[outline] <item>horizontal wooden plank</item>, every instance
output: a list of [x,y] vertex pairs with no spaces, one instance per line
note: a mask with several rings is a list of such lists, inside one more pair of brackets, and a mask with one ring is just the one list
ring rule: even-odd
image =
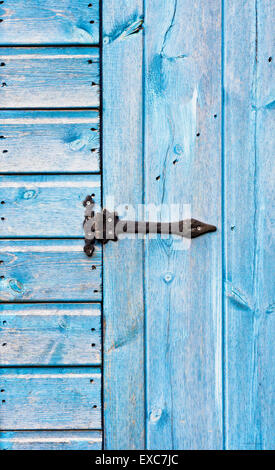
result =
[[100,431],[8,431],[0,433],[0,450],[100,450],[102,447],[102,436]]
[[0,17],[2,21],[0,25],[0,44],[8,45],[25,44],[97,44],[99,41],[99,0],[93,0],[91,3],[86,0],[62,0],[62,2],[55,0],[47,0],[47,2],[34,0],[23,1],[13,0],[6,0],[0,4]]
[[97,246],[92,258],[88,258],[83,251],[83,240],[1,240],[0,245],[0,300],[5,301],[28,300],[39,300],[44,301],[51,300],[66,301],[81,300],[101,300],[101,247]]
[[38,236],[47,237],[80,237],[84,236],[83,226],[84,212],[83,201],[88,194],[95,194],[95,201],[100,202],[100,175],[91,175],[87,176],[81,175],[68,176],[50,175],[25,175],[9,176],[0,176],[0,237],[34,237]]
[[63,172],[74,173],[99,171],[99,117],[98,112],[94,111],[18,111],[2,111],[0,118],[0,157],[1,173]]
[[0,375],[1,403],[1,430],[61,429],[101,429],[101,370],[93,368],[26,368],[18,369],[9,368],[1,370]]
[[101,361],[101,310],[99,304],[7,304],[2,306],[0,325],[0,344],[6,344],[1,349],[0,362],[1,366],[42,365],[100,365]]
[[8,47],[0,49],[0,62],[5,65],[1,66],[0,85],[0,108],[52,108],[95,107],[99,105],[99,54],[97,48],[80,48],[44,47],[40,48],[32,47],[27,48],[17,47],[12,48]]

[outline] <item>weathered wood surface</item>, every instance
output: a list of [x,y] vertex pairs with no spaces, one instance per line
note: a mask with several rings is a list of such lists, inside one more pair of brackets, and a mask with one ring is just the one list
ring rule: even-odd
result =
[[[126,240],[118,243],[109,243],[105,246],[104,265],[104,280],[105,284],[104,297],[104,395],[105,449],[145,449],[144,411],[144,343],[143,276],[143,256],[142,241]],[[136,208],[142,201],[142,46],[143,35],[142,30],[142,0],[130,0],[124,1],[104,0],[103,5],[103,90],[103,176],[104,206],[109,196],[114,197],[114,203],[126,205],[133,204]]]
[[101,305],[83,302],[101,301],[101,276],[102,252],[98,245],[92,259],[88,259],[83,252],[84,234],[82,225],[84,212],[82,201],[89,194],[93,194],[100,205],[100,176],[91,174],[100,171],[99,152],[99,111],[94,109],[99,106],[99,48],[94,46],[99,44],[99,1],[69,0],[27,1],[3,0],[0,4],[0,46],[0,84],[0,173],[0,237],[6,240],[0,240],[0,299],[1,303],[0,336],[0,428],[7,431],[0,434],[0,449],[90,450],[102,448],[102,436],[100,431],[87,432],[101,428],[101,371],[98,367],[101,363]]
[[25,1],[13,0],[4,0],[0,5],[0,17],[2,21],[0,24],[0,44],[8,45],[27,44],[98,44],[99,40],[99,0],[94,0],[90,2],[86,0],[47,0],[47,2],[39,0],[29,0]]
[[102,437],[101,432],[97,431],[8,431],[0,433],[0,450],[100,450],[102,447]]
[[101,308],[99,304],[7,304],[1,306],[0,335],[0,345],[5,344],[1,349],[0,362],[1,366],[42,365],[101,365]]
[[101,247],[97,245],[93,258],[87,258],[83,251],[83,240],[72,240],[0,240],[0,301],[7,301],[38,300],[43,301],[55,300],[64,301],[101,300]]
[[86,47],[82,48],[72,47],[68,48],[56,47],[31,47],[27,48],[17,47],[2,47],[0,51],[0,62],[5,65],[1,67],[0,80],[0,108],[52,108],[97,107],[99,103],[99,56],[98,49]]
[[83,201],[88,194],[94,194],[96,202],[100,203],[100,175],[67,175],[63,176],[55,175],[13,175],[0,176],[0,237],[84,237],[83,225],[84,215]]
[[226,280],[224,288],[226,315],[225,330],[226,364],[225,376],[226,382],[225,435],[226,447],[230,449],[275,449],[275,410],[274,406],[275,394],[275,349],[274,344],[275,328],[274,305],[274,249],[273,226],[274,210],[272,203],[274,196],[274,138],[275,132],[274,105],[275,101],[274,74],[274,30],[275,4],[270,0],[251,1],[245,2],[236,0],[225,2],[225,169],[226,180],[225,191],[225,248]]
[[41,172],[48,173],[99,172],[99,117],[97,111],[52,111],[2,111],[0,118],[0,161],[1,173],[28,173]]
[[[274,449],[274,317],[272,235],[272,168],[274,124],[274,60],[272,56],[274,8],[271,0],[193,2],[177,1],[103,0],[103,158],[104,206],[113,195],[115,204],[164,203],[190,203],[193,216],[224,228],[223,244],[219,232],[193,241],[190,250],[180,251],[173,240],[147,240],[144,254],[141,240],[110,243],[105,247],[104,339],[105,357],[104,365],[105,449],[184,448]],[[72,1],[68,3],[5,0],[0,6],[0,45],[22,44],[23,48],[0,47],[0,171],[4,173],[78,173],[98,171],[98,114],[92,108],[99,106],[99,50],[88,46],[98,42],[98,2]],[[99,323],[98,307],[71,302],[101,301],[101,249],[89,260],[83,253],[83,240],[0,240],[0,301],[15,303],[2,305],[0,353],[2,364],[22,366],[100,365],[97,341],[99,330],[89,332],[91,317]],[[26,430],[2,432],[0,447],[18,449],[91,449],[100,447],[101,433],[78,430],[100,428],[100,370],[92,368],[9,368],[0,376],[1,427]],[[24,176],[3,177],[0,185],[1,237],[82,237],[83,196],[94,191],[99,201],[99,176]],[[22,301],[71,301],[67,304],[18,304]],[[53,47],[24,47],[35,42]],[[89,47],[54,47],[80,43]],[[91,373],[96,375],[96,382],[89,382]],[[17,108],[49,108],[37,111]],[[18,348],[9,347],[16,338]],[[38,431],[47,428],[61,431]],[[144,15],[145,35],[142,31]]]
[[[181,204],[190,204],[192,216],[220,227],[221,215],[221,137],[220,133],[221,121],[221,1],[203,2],[153,0],[145,3],[145,136],[145,203],[150,204]],[[147,397],[146,421],[147,431],[147,449],[218,449],[222,448],[222,351],[221,328],[222,321],[221,300],[221,237],[218,232],[193,240],[190,248],[182,251],[177,240],[167,239],[147,240],[145,255],[146,347],[147,365],[146,369]],[[163,207],[161,218],[169,217]]]
[[9,430],[68,429],[99,429],[101,425],[101,370],[93,368],[17,368],[1,369],[0,375],[1,403],[1,430]]

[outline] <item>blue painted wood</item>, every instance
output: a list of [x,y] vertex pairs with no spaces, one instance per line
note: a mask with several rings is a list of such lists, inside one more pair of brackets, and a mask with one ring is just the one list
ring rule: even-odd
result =
[[[105,447],[109,449],[142,448],[221,448],[223,441],[226,448],[259,449],[274,448],[274,318],[272,230],[272,166],[274,125],[274,59],[271,51],[275,7],[270,0],[219,2],[156,1],[146,2],[131,0],[124,2],[103,0],[103,158],[104,204],[114,195],[116,205],[147,203],[191,203],[192,215],[221,226],[221,205],[224,211],[223,270],[220,232],[193,241],[191,249],[181,252],[173,240],[147,240],[144,257],[142,240],[111,242],[105,247],[104,346]],[[60,172],[65,173],[99,171],[97,145],[98,117],[93,111],[59,110],[53,108],[97,107],[99,103],[98,49],[89,47],[1,48],[0,108],[49,108],[49,111],[3,111],[0,120],[0,166],[4,173]],[[18,240],[0,241],[0,300],[17,302],[3,306],[0,349],[5,365],[26,365],[100,365],[99,353],[88,344],[92,333],[86,331],[95,305],[86,316],[83,304],[47,304],[48,301],[101,301],[101,249],[89,260],[83,255],[83,239],[73,240]],[[99,448],[101,435],[78,430],[100,428],[100,368],[10,368],[2,374],[0,405],[5,429],[26,429],[1,433],[0,448],[77,449]],[[3,177],[0,227],[4,236],[83,237],[81,199],[86,191],[93,192],[97,176],[25,176]],[[4,21],[0,23],[0,44],[93,44],[98,41],[97,22],[85,24],[97,11],[81,0],[63,3],[56,14],[55,0],[44,2],[5,0],[0,9]],[[63,346],[49,355],[46,351],[51,341]],[[21,300],[46,302],[42,304],[18,304]],[[224,346],[224,382],[222,378],[222,341]],[[91,373],[96,374],[96,382],[86,382]],[[225,279],[222,312],[222,275]],[[47,428],[73,431],[47,432]],[[224,115],[221,123],[221,95]],[[92,409],[95,397],[99,408]]]
[[[2,176],[0,182],[1,219],[0,237],[10,239],[0,242],[0,298],[1,302],[0,335],[0,401],[0,427],[8,431],[0,435],[0,448],[9,449],[84,450],[100,449],[102,438],[100,431],[82,432],[101,428],[101,369],[93,367],[62,367],[67,366],[99,366],[101,362],[101,304],[71,303],[75,301],[101,301],[101,248],[97,247],[92,260],[83,254],[83,200],[89,192],[100,203],[100,176],[82,176],[73,174],[99,172],[99,112],[91,109],[99,106],[99,49],[94,47],[73,47],[77,45],[96,45],[99,41],[99,1],[90,3],[82,0],[55,2],[3,0],[0,5],[0,46],[0,84],[0,172],[14,175]],[[46,303],[50,301],[65,301],[70,303]],[[23,301],[39,301],[42,303],[20,303]],[[63,238],[47,240],[46,236]],[[57,173],[48,177],[44,173]],[[59,173],[71,174],[63,177]],[[18,240],[25,236],[29,240]],[[38,240],[33,237],[45,237]]]
[[85,176],[81,175],[68,175],[64,176],[54,175],[15,175],[13,176],[0,176],[0,212],[1,216],[0,225],[0,237],[75,237],[84,237],[83,225],[84,215],[83,201],[88,194],[94,194],[96,202],[100,204],[100,175]]
[[73,304],[5,304],[1,306],[0,335],[0,345],[5,343],[5,347],[1,347],[0,366],[65,365],[101,365],[101,308],[99,304]]
[[[220,449],[222,445],[222,411],[221,270],[221,238],[219,232],[193,240],[191,244],[169,239],[146,240],[145,263],[146,326],[146,360],[147,406],[146,410],[147,444],[148,449]],[[221,42],[220,22],[221,16],[221,1],[203,2],[146,1],[145,20],[145,183],[145,200],[147,204],[179,204],[181,212],[188,203],[193,217],[219,226],[221,198],[220,148],[221,90],[220,86]],[[162,219],[173,217],[164,205],[160,211]]]
[[275,423],[275,393],[274,338],[275,330],[274,307],[274,241],[272,237],[272,219],[274,215],[272,204],[274,189],[273,163],[275,127],[274,110],[275,95],[274,82],[274,65],[272,55],[275,9],[272,0],[264,0],[243,2],[236,0],[225,3],[225,166],[226,185],[224,189],[225,195],[225,248],[226,280],[224,288],[225,302],[225,340],[226,354],[225,359],[226,369],[225,444],[228,449],[274,449],[275,443],[274,427]]
[[99,117],[97,111],[52,111],[2,111],[0,118],[0,159],[1,173],[32,173],[37,172],[50,173],[99,172]]
[[0,51],[0,62],[4,64],[0,71],[0,108],[75,108],[97,107],[99,103],[99,54],[97,48],[55,47],[31,47],[27,48],[17,47],[3,47]]
[[10,430],[69,429],[99,429],[101,425],[101,370],[94,368],[8,368],[0,370],[0,381],[1,395],[0,403],[1,409],[1,430]]
[[0,433],[0,450],[100,450],[102,446],[102,439],[101,432],[97,431],[8,431]]
[[2,21],[0,24],[0,44],[6,45],[29,44],[98,44],[99,40],[99,0],[94,0],[90,2],[86,0],[62,0],[62,2],[55,0],[29,0],[25,1],[13,0],[4,0],[0,6],[0,17]]
[[0,241],[0,301],[7,301],[36,300],[43,301],[55,300],[62,301],[96,301],[101,300],[101,249],[98,245],[92,258],[87,258],[83,251],[83,240],[10,240]]
[[[143,256],[142,241],[126,240],[118,243],[110,243],[105,246],[104,255],[104,394],[105,449],[144,449],[144,344],[143,277]],[[143,8],[141,0],[103,0],[103,49],[102,53],[103,71],[103,116],[102,120],[103,136],[103,177],[104,205],[111,204],[107,196],[114,197],[114,205],[142,204],[142,33],[142,20]]]

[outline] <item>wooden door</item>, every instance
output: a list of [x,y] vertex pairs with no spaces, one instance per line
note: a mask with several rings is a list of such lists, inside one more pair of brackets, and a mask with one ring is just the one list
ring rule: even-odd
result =
[[[0,5],[0,237],[0,299],[1,303],[0,344],[0,449],[274,449],[274,331],[272,208],[272,149],[274,130],[274,63],[272,45],[274,9],[272,0],[213,0],[209,2],[180,0],[82,0],[46,1],[4,0]],[[123,215],[130,208],[153,204],[162,207],[160,217],[166,218],[166,208],[174,204],[190,204],[192,216],[217,226],[219,231],[193,240],[188,250],[179,250],[175,238],[137,238],[97,245],[92,259],[83,254],[83,198],[92,193],[98,208],[114,202]]]
[[272,239],[272,148],[274,144],[274,40],[272,26],[274,19],[274,4],[271,0],[243,1],[132,0],[125,1],[103,0],[103,203],[113,194],[118,205],[191,203],[192,216],[218,226],[218,232],[193,240],[189,250],[179,252],[173,240],[130,240],[107,244],[104,250],[104,434],[106,448],[171,449],[274,449],[274,388],[275,382],[274,357],[274,243]]

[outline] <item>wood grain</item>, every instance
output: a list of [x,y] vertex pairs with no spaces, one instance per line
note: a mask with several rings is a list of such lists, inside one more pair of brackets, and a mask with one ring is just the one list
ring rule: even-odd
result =
[[97,111],[52,111],[2,111],[0,118],[0,157],[1,173],[50,173],[99,172],[99,117]]
[[62,176],[56,175],[35,175],[28,176],[15,175],[13,176],[0,176],[0,212],[1,216],[0,225],[0,237],[84,237],[83,227],[84,213],[83,201],[88,194],[95,194],[95,201],[100,202],[100,176],[96,175],[83,176],[79,175]]
[[[192,216],[209,223],[220,226],[221,184],[221,137],[220,133],[221,119],[221,2],[157,1],[146,2],[145,19],[146,28],[145,48],[145,203],[162,205],[160,217],[164,220],[171,217],[166,205],[178,204],[182,212],[185,204],[189,204]],[[170,238],[146,241],[145,264],[146,326],[146,367],[147,399],[146,420],[148,449],[220,449],[222,445],[222,357],[221,324],[222,320],[221,303],[221,238],[218,232],[193,240],[190,247]]]
[[8,304],[1,306],[0,345],[6,343],[5,347],[1,348],[0,362],[1,366],[42,365],[101,365],[101,305],[80,304]]
[[31,44],[98,44],[99,40],[99,0],[93,0],[91,4],[88,0],[62,0],[62,2],[55,0],[47,0],[47,2],[39,0],[17,1],[19,0],[6,0],[0,6],[0,18],[3,20],[0,25],[0,44],[6,45]]
[[6,65],[1,67],[0,80],[0,108],[52,108],[97,107],[99,103],[99,56],[97,48],[91,48],[33,47],[26,48],[20,47],[3,47],[0,51],[0,62]]
[[1,429],[5,430],[72,429],[99,429],[101,425],[101,401],[100,397],[101,383],[101,373],[99,369],[93,368],[24,368],[20,369],[9,368],[1,370],[0,378],[1,396]]
[[243,2],[236,0],[225,4],[225,172],[226,176],[225,197],[225,248],[226,280],[224,288],[226,315],[226,363],[225,377],[226,381],[225,438],[227,449],[274,449],[275,443],[274,426],[275,422],[274,405],[275,393],[274,337],[275,331],[274,302],[274,229],[273,225],[274,211],[273,203],[274,195],[274,140],[275,130],[274,107],[275,100],[274,77],[274,64],[272,56],[275,10],[272,0]]
[[0,242],[0,300],[5,301],[37,300],[44,301],[56,300],[61,301],[101,300],[101,249],[98,245],[92,259],[87,257],[83,251],[83,240],[6,240]]
[[0,217],[0,251],[0,296],[1,304],[0,337],[0,398],[1,420],[0,449],[19,450],[97,450],[102,448],[102,436],[100,431],[87,431],[101,428],[101,370],[93,366],[101,365],[101,304],[79,303],[80,301],[101,301],[101,248],[97,247],[93,259],[88,259],[83,252],[83,198],[92,193],[100,204],[100,175],[82,176],[78,173],[99,172],[99,111],[90,109],[99,107],[99,48],[93,46],[99,43],[99,1],[69,0],[27,1],[3,0],[0,5],[0,46],[0,100],[1,115],[0,120]]
[[102,437],[101,432],[97,431],[8,431],[0,433],[0,450],[100,450],[102,446]]
[[[143,272],[143,256],[142,241],[132,240],[125,240],[112,244],[105,245],[104,264],[104,352],[104,391],[105,449],[144,449],[144,347]],[[114,197],[114,205],[142,204],[142,30],[142,1],[138,0],[117,1],[105,0],[103,4],[103,49],[102,53],[103,69],[103,115],[102,119],[103,135],[103,177],[104,205],[108,205],[108,197]]]

